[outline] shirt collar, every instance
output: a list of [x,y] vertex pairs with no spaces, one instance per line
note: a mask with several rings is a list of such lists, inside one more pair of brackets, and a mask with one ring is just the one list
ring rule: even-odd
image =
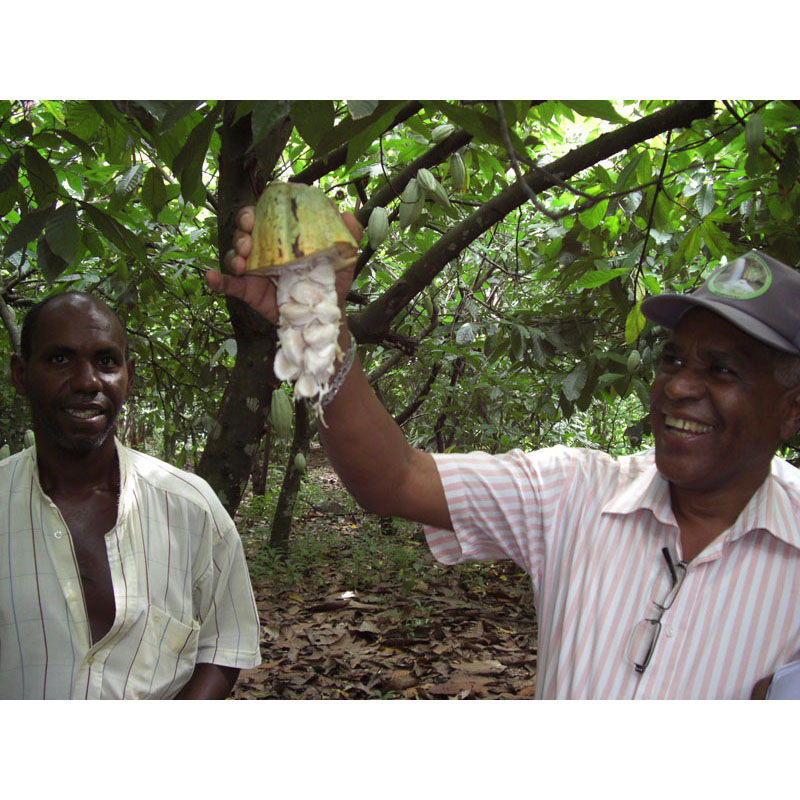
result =
[[[737,540],[753,530],[764,530],[795,548],[800,549],[800,527],[792,525],[782,525],[780,519],[786,517],[787,510],[792,508],[793,502],[789,490],[775,477],[777,461],[773,460],[771,472],[753,495],[735,522],[719,540],[718,545]],[[677,527],[677,522],[671,507],[669,484],[660,474],[654,463],[639,474],[626,489],[610,500],[602,509],[602,513],[619,514],[629,514],[644,509],[650,510],[659,522]]]
[[614,497],[602,508],[601,513],[618,514],[629,514],[642,509],[650,510],[659,522],[677,527],[677,522],[671,507],[669,488],[668,482],[661,476],[654,462],[647,467],[622,491]]

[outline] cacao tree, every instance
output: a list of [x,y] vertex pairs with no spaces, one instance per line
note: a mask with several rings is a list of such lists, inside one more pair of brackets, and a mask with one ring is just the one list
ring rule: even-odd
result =
[[[5,377],[9,353],[18,347],[18,320],[44,292],[66,288],[91,289],[117,306],[129,327],[140,379],[122,431],[129,441],[203,473],[233,512],[264,446],[271,392],[278,385],[271,368],[276,342],[274,328],[241,304],[209,295],[202,278],[231,244],[235,212],[273,179],[314,183],[367,226],[371,218],[378,221],[364,238],[348,310],[362,360],[380,397],[416,445],[442,449],[535,447],[559,441],[620,451],[637,447],[647,440],[646,394],[659,340],[638,310],[643,295],[692,287],[719,261],[756,246],[793,265],[800,257],[797,225],[800,108],[792,101],[303,101],[0,101],[0,317],[7,335],[2,342]],[[0,439],[19,447],[27,421],[6,380],[0,388]]]

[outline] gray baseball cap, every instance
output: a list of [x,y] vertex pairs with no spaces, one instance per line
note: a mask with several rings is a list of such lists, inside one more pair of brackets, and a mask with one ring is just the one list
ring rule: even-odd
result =
[[684,314],[692,308],[703,307],[719,315],[749,335],[781,351],[800,355],[800,272],[763,253],[752,251],[717,268],[701,286],[693,292],[685,295],[667,294],[650,297],[642,302],[641,311],[646,318],[669,329],[674,329]]

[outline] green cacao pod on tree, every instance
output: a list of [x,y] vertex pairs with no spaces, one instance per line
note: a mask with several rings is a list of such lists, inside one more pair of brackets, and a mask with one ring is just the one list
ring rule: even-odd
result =
[[370,247],[374,250],[378,248],[388,236],[389,230],[389,222],[387,212],[385,208],[379,206],[374,208],[370,215],[367,226],[367,234]]
[[273,430],[278,437],[282,439],[288,439],[291,433],[293,410],[292,403],[285,391],[280,386],[273,391],[271,402],[270,419]]

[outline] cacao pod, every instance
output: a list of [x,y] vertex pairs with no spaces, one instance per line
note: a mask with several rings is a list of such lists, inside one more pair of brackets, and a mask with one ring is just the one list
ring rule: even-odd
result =
[[416,202],[422,197],[422,193],[420,187],[416,178],[411,178],[407,184],[401,195],[401,202],[412,204]]
[[431,136],[433,143],[439,143],[451,135],[455,129],[453,125],[448,123],[437,125],[433,130]]
[[436,180],[435,186],[431,194],[432,199],[439,203],[441,205],[446,208],[450,208],[451,204],[446,191],[442,185]]
[[24,433],[23,441],[26,448],[34,446],[35,442],[35,436],[33,430],[27,429]]
[[288,439],[291,433],[291,429],[293,413],[292,403],[285,391],[279,387],[274,390],[272,394],[270,415],[270,419],[273,430],[278,437],[282,439]]
[[406,186],[401,195],[398,217],[398,223],[402,228],[406,228],[413,224],[419,216],[424,205],[424,195],[416,179],[412,178]]
[[460,193],[466,192],[467,182],[467,175],[465,166],[462,157],[457,153],[452,153],[449,159],[449,168],[454,190]]
[[635,372],[639,366],[641,362],[641,356],[637,350],[633,350],[629,355],[627,361],[627,368],[629,373]]
[[4,460],[10,456],[10,447],[8,443],[5,443],[0,450],[0,461]]
[[298,451],[294,459],[294,469],[300,472],[304,472],[306,468],[306,460],[304,454]]
[[369,245],[374,251],[378,248],[388,236],[389,230],[389,226],[388,215],[386,209],[378,206],[374,208],[370,215],[367,226],[367,232]]
[[424,168],[420,168],[417,173],[417,182],[424,192],[434,192],[437,183],[436,179],[430,171]]

